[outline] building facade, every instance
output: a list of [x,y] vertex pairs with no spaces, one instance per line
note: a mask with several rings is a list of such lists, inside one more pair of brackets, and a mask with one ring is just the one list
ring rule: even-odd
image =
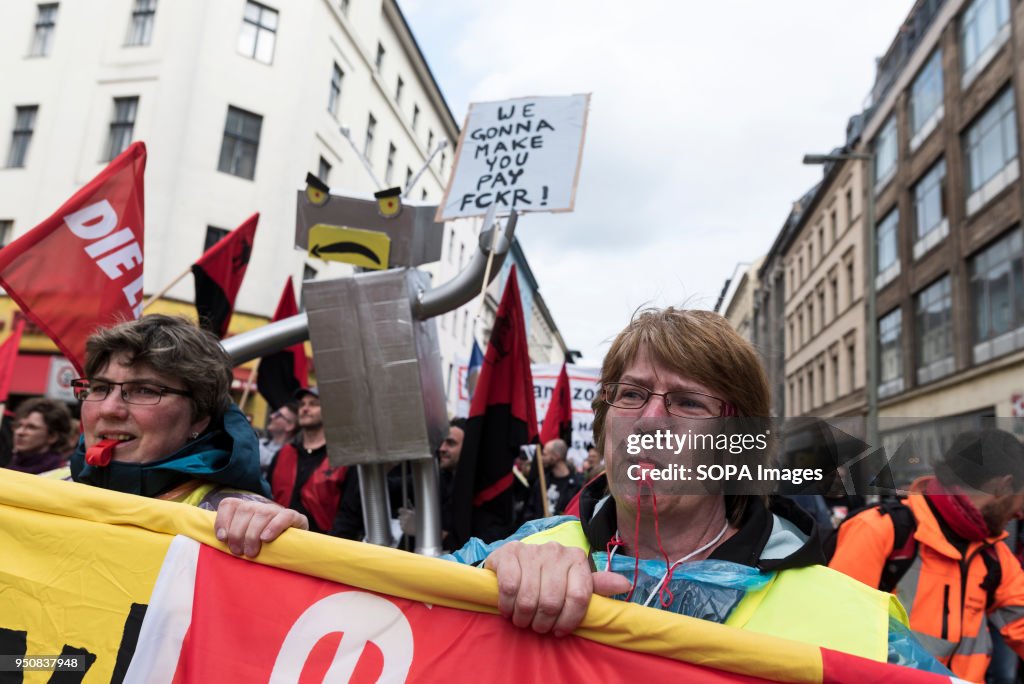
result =
[[780,251],[781,264],[785,274],[784,354],[786,406],[790,416],[810,416],[827,417],[861,415],[865,409],[865,389],[864,277],[865,268],[864,239],[864,163],[849,160],[835,162],[826,168],[823,181],[819,184],[796,221],[790,238]]
[[877,291],[877,320],[867,323],[879,346],[880,429],[887,443],[898,444],[902,434],[896,423],[920,423],[941,416],[950,433],[980,425],[985,418],[1015,416],[1024,388],[1024,235],[1021,224],[1024,187],[1020,180],[1019,148],[1022,100],[1021,61],[1024,57],[1024,7],[1008,0],[923,0],[916,3],[895,42],[879,64],[879,74],[862,139],[876,160],[871,186],[876,196],[877,269],[871,276]]
[[[145,271],[145,295],[158,291],[187,269],[210,245],[257,210],[261,216],[244,284],[239,292],[231,334],[258,325],[272,314],[287,276],[300,281],[351,274],[349,265],[320,261],[295,248],[295,194],[311,172],[338,192],[368,194],[382,187],[402,186],[414,201],[439,201],[451,169],[459,128],[395,0],[360,1],[184,0],[113,0],[46,2],[15,0],[0,7],[0,69],[6,84],[0,96],[0,130],[10,132],[0,179],[0,238],[6,243],[38,224],[133,140],[147,144]],[[443,253],[448,258],[424,267],[440,285],[467,263],[481,222],[464,220],[446,225]],[[166,300],[148,310],[192,311],[193,285],[189,276],[170,289]],[[29,335],[23,349],[45,352],[55,348],[38,335]],[[443,354],[452,354],[453,345],[441,334]],[[8,321],[16,307],[5,299]],[[452,141],[432,157],[442,141]]]

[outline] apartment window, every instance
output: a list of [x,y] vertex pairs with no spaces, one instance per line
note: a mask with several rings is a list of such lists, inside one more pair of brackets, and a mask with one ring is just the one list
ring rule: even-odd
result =
[[883,126],[875,141],[875,174],[874,181],[876,190],[890,180],[895,172],[897,160],[897,149],[898,141],[897,134],[896,117],[892,114]]
[[974,337],[976,342],[984,342],[1024,326],[1024,235],[1019,227],[977,254],[971,261],[971,303],[975,313]]
[[848,306],[852,306],[855,298],[855,270],[853,262],[851,261],[846,264],[847,276],[847,281],[848,295],[847,302]]
[[849,369],[849,391],[851,392],[855,389],[856,373],[856,362],[855,343],[849,343],[847,346],[847,354]]
[[40,57],[49,55],[52,47],[58,8],[57,2],[50,4],[41,4],[36,7],[38,12],[31,45],[29,55]]
[[794,324],[791,320],[789,326],[789,330],[790,348],[791,350],[795,348],[796,344],[795,328]]
[[1012,89],[1008,88],[982,113],[966,132],[964,142],[967,161],[968,190],[971,195],[968,200],[968,213],[972,213],[1009,183],[1016,179],[1018,150]]
[[396,103],[400,104],[404,88],[404,82],[400,75],[397,79],[395,94],[394,98]]
[[943,80],[941,58],[941,50],[936,50],[912,83],[910,99],[911,148],[916,148],[934,128],[942,117],[944,112],[943,101]]
[[824,329],[826,323],[825,306],[825,301],[826,299],[823,285],[818,289],[818,305],[820,313],[820,329]]
[[254,178],[262,121],[261,116],[229,105],[218,167],[219,171],[249,179]]
[[325,184],[329,184],[329,178],[332,166],[322,155],[319,158],[317,178]]
[[433,148],[434,138],[434,132],[428,129],[427,148],[428,152]]
[[395,163],[395,158],[397,150],[393,143],[389,143],[386,164],[384,181],[386,185],[390,186],[392,182]]
[[444,174],[446,163],[446,153],[442,151],[440,157],[439,170],[441,174]]
[[826,372],[824,359],[820,359],[818,366],[818,375],[820,383],[820,392],[819,396],[822,404],[827,403],[826,386]]
[[803,256],[801,255],[798,259],[798,272],[799,282],[802,283],[804,279]]
[[[953,352],[952,341],[952,316],[951,277],[946,275],[920,292],[916,299],[917,363],[919,371],[951,357]],[[925,381],[936,378],[926,378]]]
[[337,117],[343,79],[344,73],[338,64],[334,62],[331,76],[328,107],[328,111],[335,117]]
[[814,269],[814,253],[813,242],[809,237],[807,242],[808,276]]
[[841,396],[840,385],[840,367],[838,351],[831,351],[830,360],[832,370],[833,394],[834,399]]
[[7,163],[8,168],[20,168],[25,166],[27,154],[34,130],[34,126],[38,110],[38,105],[16,107],[15,125],[14,125]]
[[372,150],[376,124],[377,122],[372,113],[368,115],[368,120],[363,152],[364,157],[369,161]]
[[386,51],[382,44],[378,42],[376,55],[375,62],[375,67],[378,72],[382,69],[382,67]]
[[830,215],[831,232],[833,243],[838,242],[838,218],[836,209],[832,209]]
[[0,248],[10,243],[13,233],[13,220],[0,220]]
[[230,230],[208,225],[205,236],[203,251],[204,253],[216,244],[228,234]]
[[350,0],[341,0],[339,3],[339,8],[343,14],[347,15],[349,10],[350,4]]
[[819,247],[818,245],[819,253],[820,257],[824,258],[825,253],[824,232],[824,225],[818,227],[818,239]]
[[830,277],[830,286],[832,295],[833,317],[838,316],[840,309],[838,282],[838,277],[834,275]]
[[814,322],[815,322],[814,310],[814,306],[813,302],[807,304],[808,324],[808,340],[815,334]]
[[418,124],[420,113],[420,109],[418,105],[414,104],[413,109],[411,125],[413,131],[415,132]]
[[806,406],[805,401],[804,383],[804,379],[802,376],[798,378],[799,396],[799,405],[797,408],[797,413],[804,411]]
[[463,310],[463,317],[462,334],[461,338],[464,345],[467,341],[468,321],[468,311]]
[[157,0],[135,0],[130,23],[126,40],[126,46],[144,46],[150,44],[154,25]]
[[963,77],[963,84],[969,84],[991,58],[998,47],[1008,36],[1009,0],[974,0],[963,15],[960,34]]
[[914,258],[919,258],[948,234],[946,198],[946,166],[944,160],[939,160],[914,187],[915,209],[915,233]]
[[465,243],[460,243],[459,257],[458,264],[461,269],[463,265],[465,258]]
[[428,193],[427,189],[423,188],[421,194],[421,200],[426,201],[428,198]]
[[808,408],[813,408],[815,404],[814,379],[814,370],[810,368],[807,372],[808,402]]
[[898,232],[899,214],[898,209],[894,209],[877,225],[877,258],[876,271],[879,287],[891,280],[899,273]]
[[454,253],[455,239],[454,230],[450,229],[449,233],[448,250],[448,262],[453,264],[454,257]]
[[252,0],[248,0],[244,12],[242,25],[238,41],[238,52],[257,61],[267,64],[272,63],[278,22],[278,12]]
[[902,390],[902,376],[903,372],[900,342],[902,325],[901,310],[898,308],[878,321],[878,330],[880,349],[880,379],[879,396],[895,393]]
[[114,98],[114,106],[113,117],[111,121],[107,146],[104,160],[109,161],[113,159],[126,149],[132,141],[138,102],[138,97],[124,97],[122,98]]
[[411,168],[407,166],[406,170],[405,181],[403,187],[406,191],[409,189],[413,176],[413,172]]

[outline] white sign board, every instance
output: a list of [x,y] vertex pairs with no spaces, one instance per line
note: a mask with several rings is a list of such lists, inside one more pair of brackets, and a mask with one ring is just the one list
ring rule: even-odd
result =
[[76,402],[71,385],[71,381],[79,376],[73,365],[64,356],[54,355],[50,359],[45,396],[67,402]]
[[435,220],[439,221],[465,217],[485,215],[489,207],[495,204],[498,215],[507,215],[514,207],[519,213],[530,211],[569,211],[573,210],[589,105],[589,93],[569,96],[521,98],[497,102],[471,104],[459,140],[453,172]]
[[[579,468],[586,456],[586,445],[595,443],[592,426],[593,416],[592,401],[597,395],[599,387],[600,368],[581,366],[571,364],[567,366],[570,383],[570,391],[573,421],[572,442],[569,446],[569,459]],[[539,429],[545,415],[561,369],[561,364],[531,364],[536,411]],[[463,361],[458,370],[457,398],[456,416],[468,416],[470,399],[465,384],[467,364]]]

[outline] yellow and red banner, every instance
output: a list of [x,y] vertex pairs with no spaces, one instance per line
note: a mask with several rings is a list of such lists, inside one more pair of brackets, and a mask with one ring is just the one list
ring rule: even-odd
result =
[[[864,683],[877,681],[950,682],[949,678],[882,664],[818,647],[596,597],[578,633],[560,640],[516,628],[496,613],[497,585],[491,572],[394,550],[292,530],[264,548],[257,562],[231,557],[213,535],[213,513],[190,507],[0,469],[0,656],[74,655],[87,666],[60,681],[105,682],[247,682],[620,681],[625,677],[647,681]],[[24,671],[24,683],[49,682],[51,671]]]

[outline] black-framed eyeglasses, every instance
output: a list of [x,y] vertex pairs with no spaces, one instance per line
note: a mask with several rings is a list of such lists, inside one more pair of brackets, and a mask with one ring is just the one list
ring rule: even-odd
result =
[[192,393],[188,391],[176,389],[153,383],[132,381],[124,382],[90,381],[84,377],[72,381],[71,385],[76,399],[83,401],[103,401],[108,397],[115,386],[120,388],[120,396],[126,403],[138,405],[154,405],[159,403],[165,394],[177,395],[191,397]]
[[603,386],[604,401],[610,406],[621,409],[634,410],[643,408],[652,396],[661,396],[666,410],[670,415],[687,418],[706,419],[723,417],[732,414],[731,404],[722,399],[701,393],[685,390],[672,391],[665,393],[658,393],[641,386],[628,383],[608,383]]

